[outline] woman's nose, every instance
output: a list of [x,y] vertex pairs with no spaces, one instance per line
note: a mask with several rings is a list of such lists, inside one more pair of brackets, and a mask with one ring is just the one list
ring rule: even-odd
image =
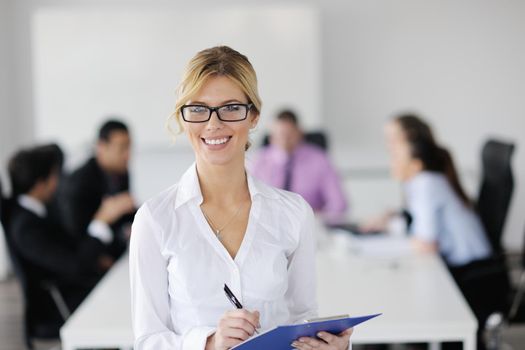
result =
[[221,120],[219,119],[217,110],[213,110],[210,118],[206,125],[207,129],[219,129],[223,125]]

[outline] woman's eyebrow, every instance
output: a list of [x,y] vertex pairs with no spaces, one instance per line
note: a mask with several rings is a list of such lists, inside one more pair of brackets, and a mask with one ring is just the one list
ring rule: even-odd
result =
[[[235,103],[244,103],[239,100],[235,99],[229,99],[231,100],[227,100],[222,102],[217,106],[221,106],[226,104]],[[201,101],[191,101],[187,103],[190,104],[192,104],[209,106],[210,105],[206,103]]]

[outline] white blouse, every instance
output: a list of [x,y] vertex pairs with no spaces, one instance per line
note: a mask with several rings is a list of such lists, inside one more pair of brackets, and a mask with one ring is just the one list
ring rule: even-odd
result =
[[315,271],[315,246],[313,236],[314,218],[312,209],[299,195],[270,187],[248,176],[248,185],[252,203],[248,224],[243,241],[234,260],[229,254],[210,228],[200,208],[203,199],[199,184],[195,164],[186,171],[178,183],[145,203],[139,210],[133,223],[130,247],[130,270],[132,305],[132,316],[136,350],[189,349],[204,349],[207,337],[214,333],[217,323],[224,313],[232,307],[223,290],[223,284],[227,284],[246,309],[260,312],[261,331],[278,325],[300,322],[317,314]]

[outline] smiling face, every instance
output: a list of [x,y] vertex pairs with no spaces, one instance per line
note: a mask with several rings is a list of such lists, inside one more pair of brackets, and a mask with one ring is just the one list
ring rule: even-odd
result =
[[[200,123],[193,123],[183,122],[184,130],[192,145],[196,158],[198,164],[216,165],[244,164],[244,160],[245,148],[248,142],[249,129],[255,127],[259,117],[256,112],[250,110],[246,119],[241,121],[231,122],[223,122],[218,119],[216,112],[213,112],[209,121]],[[225,76],[213,76],[206,81],[201,88],[186,104],[214,107],[221,106],[232,103],[249,104],[248,99],[242,90],[229,78]]]

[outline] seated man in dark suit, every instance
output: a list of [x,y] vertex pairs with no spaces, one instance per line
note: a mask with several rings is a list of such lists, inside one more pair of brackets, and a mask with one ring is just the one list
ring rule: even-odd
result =
[[119,257],[126,248],[130,232],[130,227],[135,210],[134,202],[129,192],[129,183],[128,166],[130,151],[130,137],[127,126],[122,121],[110,120],[103,124],[99,131],[98,140],[96,146],[95,156],[91,158],[81,167],[65,178],[59,192],[59,204],[63,222],[71,233],[85,232],[100,206],[104,200],[110,201],[121,211],[121,215],[110,227],[114,240],[107,252],[116,259]]
[[74,238],[49,218],[46,204],[50,202],[56,191],[63,157],[60,149],[55,145],[47,145],[20,151],[10,159],[8,169],[12,183],[13,195],[7,226],[7,230],[11,248],[20,264],[26,279],[27,302],[31,305],[31,318],[44,322],[61,323],[61,318],[57,308],[43,285],[43,281],[52,281],[58,288],[70,312],[75,309],[94,286],[104,271],[111,266],[112,258],[103,254],[106,245],[112,243],[112,237],[99,227],[105,222],[113,222],[116,213],[109,205],[101,206],[92,224],[82,238]]

